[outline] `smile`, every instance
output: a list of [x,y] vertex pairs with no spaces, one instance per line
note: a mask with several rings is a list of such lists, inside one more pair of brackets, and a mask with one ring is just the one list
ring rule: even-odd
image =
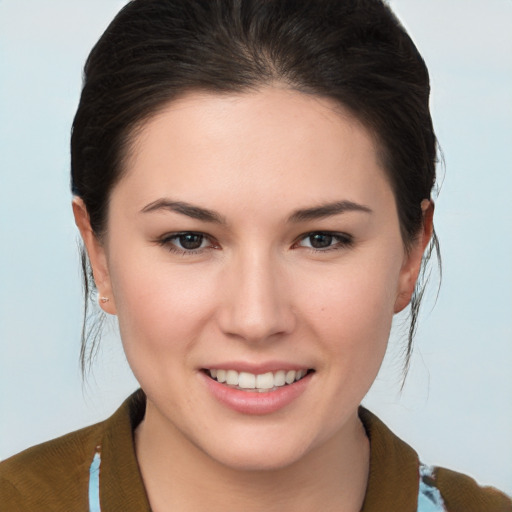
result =
[[307,375],[309,370],[305,369],[297,370],[281,370],[274,372],[269,372],[262,374],[254,374],[247,372],[240,372],[230,369],[211,369],[205,371],[210,377],[218,382],[243,391],[271,392],[300,380]]

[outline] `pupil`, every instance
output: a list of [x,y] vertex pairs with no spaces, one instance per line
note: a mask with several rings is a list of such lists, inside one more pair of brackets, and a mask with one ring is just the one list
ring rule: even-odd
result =
[[179,236],[179,241],[182,247],[186,249],[192,250],[200,248],[203,239],[202,235],[194,234],[187,234]]
[[312,235],[310,238],[311,246],[314,248],[324,248],[329,247],[332,243],[332,235],[323,234],[319,233],[319,234]]

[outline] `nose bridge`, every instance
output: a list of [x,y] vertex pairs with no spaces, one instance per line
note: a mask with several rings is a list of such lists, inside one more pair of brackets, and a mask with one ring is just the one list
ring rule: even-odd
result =
[[283,274],[280,270],[279,259],[269,250],[248,249],[235,256],[226,269],[226,280],[225,299],[221,316],[221,327],[225,333],[238,336],[252,342],[265,340],[273,335],[287,333],[293,328],[294,320]]

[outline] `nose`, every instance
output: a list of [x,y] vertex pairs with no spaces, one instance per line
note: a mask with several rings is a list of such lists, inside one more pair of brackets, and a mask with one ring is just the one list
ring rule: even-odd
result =
[[295,327],[296,319],[290,299],[289,288],[286,284],[285,274],[274,259],[268,255],[259,255],[254,253],[245,256],[241,256],[228,264],[223,277],[222,290],[223,301],[218,316],[220,328],[227,335],[236,337],[252,343],[273,339],[277,336],[290,333]]

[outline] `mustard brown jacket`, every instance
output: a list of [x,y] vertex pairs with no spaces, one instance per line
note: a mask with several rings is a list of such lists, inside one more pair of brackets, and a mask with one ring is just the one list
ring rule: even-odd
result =
[[[105,421],[31,448],[0,463],[0,512],[88,512],[92,511],[111,512],[151,512],[135,455],[133,433],[145,414],[145,395],[140,389],[126,400],[113,416]],[[416,512],[445,510],[449,512],[512,512],[512,501],[496,489],[479,487],[470,477],[441,468],[427,468],[421,465],[415,451],[391,432],[378,418],[364,408],[360,408],[360,416],[370,440],[370,474],[362,512]]]

